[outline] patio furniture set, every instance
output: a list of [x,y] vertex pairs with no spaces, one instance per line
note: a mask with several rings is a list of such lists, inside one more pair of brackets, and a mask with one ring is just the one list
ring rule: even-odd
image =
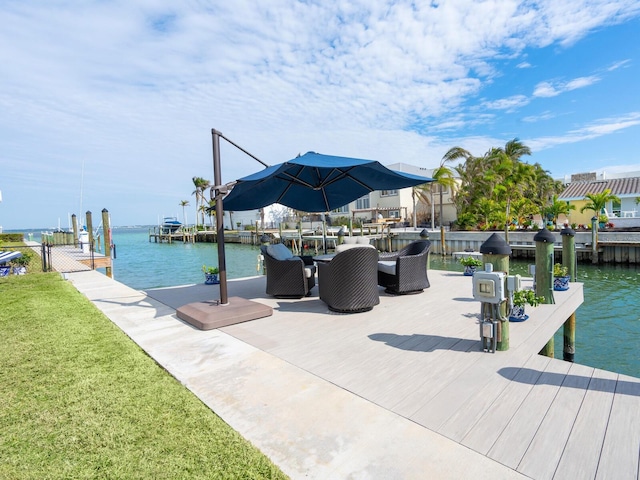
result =
[[266,294],[279,298],[301,298],[308,295],[316,283],[316,271],[319,285],[319,298],[327,304],[330,310],[345,313],[356,313],[370,310],[379,303],[379,286],[384,287],[386,293],[398,295],[419,293],[430,286],[427,274],[427,262],[431,243],[427,240],[414,241],[396,253],[380,253],[371,245],[357,240],[338,246],[334,255],[308,256],[294,256],[288,248],[282,244],[265,245],[261,246],[267,277]]

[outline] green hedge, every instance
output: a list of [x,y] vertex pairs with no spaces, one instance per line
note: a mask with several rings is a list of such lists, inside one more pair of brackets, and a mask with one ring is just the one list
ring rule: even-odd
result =
[[23,242],[24,240],[24,233],[0,233],[0,244],[4,242],[8,243]]

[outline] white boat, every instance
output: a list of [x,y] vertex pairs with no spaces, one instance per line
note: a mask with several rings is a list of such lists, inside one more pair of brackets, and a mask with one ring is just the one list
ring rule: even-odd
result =
[[182,223],[178,221],[176,217],[164,217],[163,222],[161,228],[163,234],[167,234],[176,232],[182,225]]

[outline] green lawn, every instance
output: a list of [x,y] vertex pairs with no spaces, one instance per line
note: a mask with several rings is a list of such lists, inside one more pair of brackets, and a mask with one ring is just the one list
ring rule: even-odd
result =
[[42,273],[0,278],[0,479],[138,478],[151,479],[240,479],[287,478],[281,471],[157,364],[57,273]]

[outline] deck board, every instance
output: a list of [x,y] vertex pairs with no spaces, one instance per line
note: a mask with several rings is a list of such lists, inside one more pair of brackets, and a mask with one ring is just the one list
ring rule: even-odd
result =
[[554,477],[558,479],[571,478],[594,478],[595,476],[611,411],[617,378],[617,374],[596,369],[591,379],[583,402],[568,440]]
[[[537,431],[517,469],[520,472],[532,478],[543,480],[552,479],[555,473],[559,461],[563,454],[566,443],[575,422],[576,417],[584,399],[594,369],[573,363],[563,381],[562,386],[548,410],[546,415]],[[574,475],[569,478],[579,478]]]
[[[597,471],[598,478],[637,478],[640,443],[640,413],[630,415],[630,411],[640,412],[639,379],[616,382],[616,374],[540,356],[539,351],[583,301],[582,284],[572,282],[570,290],[556,294],[554,304],[528,309],[529,321],[510,324],[510,350],[488,354],[480,350],[478,327],[480,304],[471,298],[471,279],[456,272],[430,271],[431,288],[419,295],[391,296],[380,290],[380,304],[369,312],[350,315],[332,313],[318,297],[316,288],[309,297],[297,300],[283,300],[265,296],[265,279],[260,277],[229,283],[229,293],[273,306],[274,316],[226,327],[221,330],[326,381],[486,456],[532,478],[595,478]],[[635,468],[635,476],[627,476]]]
[[555,398],[570,367],[570,363],[558,361],[550,361],[533,388],[515,413],[511,420],[489,451],[490,457],[514,469],[518,466],[535,435],[550,406]]
[[613,403],[596,477],[598,479],[613,478],[609,472],[615,471],[619,478],[632,478],[637,477],[639,468],[640,444],[640,411],[637,404],[637,399],[640,395],[640,380],[632,377],[620,375],[616,387],[616,393]]

